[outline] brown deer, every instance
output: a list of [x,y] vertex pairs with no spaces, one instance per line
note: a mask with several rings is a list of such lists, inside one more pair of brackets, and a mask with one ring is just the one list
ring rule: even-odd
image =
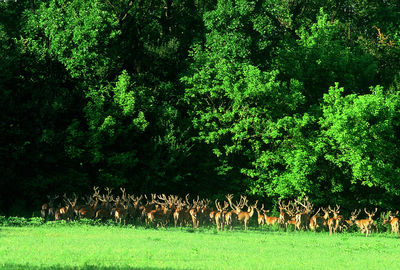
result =
[[[301,230],[302,229],[307,230],[310,223],[310,213],[312,212],[313,208],[312,204],[309,202],[308,197],[305,197],[303,201],[295,200],[295,205],[297,210],[297,214],[295,216],[295,221],[296,221],[295,225],[295,229]],[[303,210],[301,210],[297,207],[297,203],[298,204],[303,207]]]
[[373,217],[376,213],[377,212],[377,208],[375,208],[375,211],[370,213],[366,211],[366,208],[364,208],[364,212],[368,215],[368,219],[355,220],[355,224],[360,228],[360,232],[363,233],[365,232],[366,236],[367,237],[371,232],[374,225]]
[[382,220],[383,220],[382,224],[390,224],[391,228],[391,233],[394,233],[396,237],[397,236],[399,235],[399,219],[400,218],[396,217],[399,213],[399,211],[396,211],[396,212],[393,216],[390,210],[388,213],[388,219],[387,217],[386,219],[384,214],[382,214]]
[[254,205],[248,205],[248,201],[246,197],[247,196],[243,196],[244,206],[245,204],[248,208],[248,211],[242,211],[238,214],[237,218],[239,222],[243,222],[244,224],[244,230],[247,231],[247,224],[254,213],[254,210],[257,206],[258,200],[256,201]]
[[350,219],[346,220],[345,221],[346,228],[347,227],[349,228],[356,224],[355,222],[357,218],[360,213],[361,210],[357,210],[356,208],[350,215]]
[[264,210],[266,209],[263,210],[264,216],[265,224],[271,226],[277,224],[279,219],[278,217],[274,217],[274,216],[271,217],[267,215],[270,211],[271,210]]
[[241,196],[239,203],[233,204],[232,200],[233,196],[233,194],[227,194],[226,197],[228,201],[231,208],[231,211],[225,213],[224,217],[226,226],[230,226],[232,231],[234,228],[234,226],[238,219],[238,216],[244,206],[243,197]]
[[77,197],[74,193],[74,197],[75,197],[73,201],[69,200],[69,198],[64,193],[64,198],[65,206],[60,208],[56,210],[55,215],[55,220],[65,220],[69,221],[73,220],[74,216],[74,209],[77,201]]
[[264,210],[264,205],[263,203],[260,209],[256,208],[258,207],[255,208],[257,212],[257,217],[258,225],[262,227],[262,225],[263,227],[265,223]]
[[88,205],[86,205],[79,207],[78,213],[79,217],[84,218],[93,219],[95,216],[97,210],[99,199],[99,189],[98,187],[94,187],[94,194],[90,197],[89,198]]
[[309,224],[309,228],[313,231],[317,231],[318,228],[320,228],[321,221],[319,224],[318,221],[318,217],[322,222],[323,223],[322,219],[324,219],[320,216],[318,216],[319,211],[320,213],[321,208],[319,208],[317,212],[310,218]]
[[286,205],[280,200],[279,199],[278,204],[280,211],[280,213],[278,221],[279,225],[283,228],[284,227],[287,231],[288,225],[295,225],[296,223],[293,211],[294,211],[294,208],[289,206],[292,204],[289,201]]
[[41,207],[41,215],[43,219],[53,219],[55,214],[56,209],[55,208],[55,200],[59,198],[58,194],[52,197],[52,196],[47,195],[48,202],[43,204]]
[[186,204],[179,199],[176,202],[176,207],[174,213],[173,211],[174,224],[175,228],[177,225],[179,221],[181,227],[183,222],[182,219],[183,219],[181,213],[183,209]]
[[221,231],[223,230],[224,218],[224,214],[226,213],[226,209],[227,209],[229,205],[225,200],[224,203],[224,208],[223,206],[222,208],[220,203],[216,198],[215,203],[215,205],[217,209],[217,210],[214,215],[215,222],[217,227],[217,231],[221,230]]
[[97,198],[102,202],[95,214],[95,219],[107,220],[112,218],[112,207],[111,203],[114,201],[115,201],[112,195],[111,194],[112,191],[109,187],[105,188],[107,195],[104,195],[104,193],[101,197]]
[[335,234],[338,229],[340,224],[340,220],[338,214],[339,214],[340,206],[336,205],[336,208],[332,209],[329,205],[328,207],[329,211],[333,214],[333,217],[328,219],[329,235]]

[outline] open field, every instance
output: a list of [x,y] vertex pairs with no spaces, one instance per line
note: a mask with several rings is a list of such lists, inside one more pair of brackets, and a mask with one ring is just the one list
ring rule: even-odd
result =
[[326,233],[300,232],[283,232],[259,230],[241,231],[226,231],[217,233],[212,229],[156,229],[78,225],[74,226],[0,227],[0,269],[7,269],[357,269],[398,269],[400,262],[400,239],[385,233],[375,234],[367,238],[357,233],[347,233],[330,236]]

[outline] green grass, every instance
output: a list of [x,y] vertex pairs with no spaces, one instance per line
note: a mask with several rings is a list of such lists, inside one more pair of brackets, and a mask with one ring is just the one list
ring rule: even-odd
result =
[[400,239],[385,233],[373,235],[367,238],[357,233],[347,233],[330,236],[326,233],[298,232],[278,232],[253,230],[246,233],[240,230],[216,233],[213,229],[154,229],[77,225],[73,226],[4,227],[0,227],[0,269],[356,269],[398,269],[400,264]]

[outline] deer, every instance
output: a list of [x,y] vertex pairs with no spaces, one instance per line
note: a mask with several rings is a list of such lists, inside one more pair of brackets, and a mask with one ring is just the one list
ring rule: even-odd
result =
[[160,206],[155,209],[148,212],[147,213],[147,226],[150,222],[156,225],[157,227],[159,226],[163,227],[168,224],[169,218],[170,213],[171,215],[171,211],[169,207],[168,208],[169,202],[167,198],[166,198],[165,194],[161,194],[163,195],[157,197],[160,199],[165,201],[163,202],[157,201],[154,195],[153,200],[153,202],[156,203]]
[[102,202],[95,214],[95,219],[99,219],[103,220],[110,219],[112,216],[112,208],[111,203],[115,201],[112,195],[111,194],[111,189],[107,187],[108,188],[105,188],[107,195],[104,195],[104,193],[101,197],[97,198]]
[[317,229],[321,227],[321,222],[318,222],[318,220],[319,218],[322,222],[323,224],[323,217],[319,216],[318,215],[319,211],[320,213],[321,208],[319,208],[317,212],[310,218],[309,224],[309,228],[313,231],[317,231]]
[[208,199],[206,199],[201,201],[201,207],[198,214],[199,214],[199,223],[203,224],[201,225],[209,224],[212,219],[210,219],[210,213],[214,211],[214,209],[210,208],[209,205],[211,201]]
[[175,228],[180,220],[180,226],[182,226],[182,218],[183,220],[181,213],[183,209],[183,208],[186,204],[179,199],[176,202],[176,207],[174,213],[173,211],[174,224]]
[[327,224],[328,222],[329,231],[329,235],[335,234],[338,228],[339,228],[340,222],[340,217],[338,216],[340,208],[340,206],[336,205],[336,208],[332,209],[329,205],[328,207],[329,211],[333,214],[333,217],[328,219]]
[[244,206],[245,204],[248,208],[248,211],[241,211],[237,216],[238,221],[241,222],[241,220],[244,224],[244,230],[247,231],[247,224],[254,213],[254,209],[257,207],[258,199],[255,203],[255,204],[249,206],[248,203],[246,196],[243,196]]
[[295,225],[295,220],[293,217],[293,208],[290,208],[290,202],[286,205],[280,200],[279,199],[278,204],[280,211],[280,213],[278,221],[281,227],[285,227],[286,231],[287,229],[289,224]]
[[227,209],[229,205],[225,200],[224,203],[224,207],[221,207],[221,205],[217,198],[215,201],[215,205],[217,209],[218,210],[214,213],[214,217],[217,228],[217,231],[221,230],[221,231],[223,230],[224,218],[224,214],[226,213],[226,209]]
[[126,195],[126,193],[125,189],[121,188],[120,189],[122,193],[121,198],[118,196],[115,200],[115,207],[113,210],[115,221],[121,223],[123,220],[124,225],[126,225],[126,221],[128,214],[129,203],[129,199]]
[[366,211],[366,208],[364,208],[364,212],[368,215],[368,219],[355,220],[355,224],[360,228],[360,232],[363,233],[365,232],[366,236],[367,237],[371,232],[373,225],[374,227],[374,222],[372,218],[376,213],[377,212],[377,208],[375,208],[375,211],[370,213]]
[[391,233],[394,233],[396,237],[397,236],[399,235],[399,219],[400,218],[396,217],[399,213],[399,211],[396,211],[396,212],[393,216],[390,210],[388,213],[388,219],[387,217],[386,219],[384,214],[382,214],[382,220],[383,220],[382,224],[390,224],[391,228]]
[[197,214],[201,207],[200,206],[200,200],[198,196],[197,195],[197,200],[193,200],[193,204],[191,205],[188,198],[189,196],[189,194],[187,194],[185,198],[186,204],[187,204],[187,208],[185,212],[184,213],[185,220],[191,220],[193,228],[197,228],[198,226],[198,218]]
[[70,201],[68,197],[67,197],[65,193],[63,196],[64,198],[65,206],[60,208],[56,210],[55,215],[55,220],[65,220],[70,221],[73,219],[74,215],[74,209],[77,201],[77,197],[75,193],[74,196],[75,197],[73,201]]
[[224,217],[226,226],[231,226],[231,230],[233,230],[239,214],[244,206],[243,197],[241,196],[239,203],[233,204],[232,202],[233,194],[227,194],[226,197],[232,210],[228,212],[225,213]]
[[264,210],[264,205],[263,203],[260,209],[256,208],[255,208],[257,212],[257,217],[258,225],[262,227],[262,225],[263,227],[265,223]]
[[350,215],[350,219],[346,220],[345,221],[346,228],[347,227],[349,228],[357,224],[355,222],[357,218],[360,213],[361,210],[359,210],[355,209]]
[[[297,210],[297,214],[295,216],[295,230],[297,229],[299,230],[304,229],[305,231],[308,227],[310,223],[310,212],[312,212],[313,208],[312,204],[308,201],[308,197],[305,197],[304,199],[304,203],[298,200],[295,200],[295,205]],[[300,209],[298,209],[297,204],[301,205],[304,208],[303,211],[300,211]]]
[[55,200],[59,198],[59,195],[51,196],[47,195],[48,202],[43,204],[41,207],[41,217],[44,219],[50,218],[48,219],[54,218],[55,212]]
[[265,223],[266,225],[270,225],[271,226],[277,224],[279,219],[278,217],[274,217],[274,216],[271,217],[267,215],[270,211],[271,210],[265,210],[264,208],[263,212]]
[[140,217],[140,213],[139,209],[140,207],[140,203],[143,197],[142,195],[136,197],[133,195],[129,195],[129,198],[131,202],[131,207],[128,209],[129,215],[133,220],[136,220],[136,218]]
[[78,215],[81,217],[91,219],[95,217],[98,205],[99,199],[99,189],[98,187],[94,187],[94,193],[88,200],[88,205],[80,206],[78,211]]

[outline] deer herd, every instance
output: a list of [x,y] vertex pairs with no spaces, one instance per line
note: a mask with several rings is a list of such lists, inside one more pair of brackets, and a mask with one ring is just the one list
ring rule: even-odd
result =
[[[105,188],[105,192],[101,195],[98,187],[93,187],[93,194],[80,199],[74,194],[71,199],[65,195],[61,198],[57,196],[52,197],[48,196],[48,202],[42,205],[41,212],[42,217],[47,220],[65,220],[69,221],[82,218],[104,220],[112,219],[124,225],[128,222],[135,223],[139,222],[149,226],[165,227],[169,224],[176,226],[191,226],[196,229],[200,226],[215,225],[218,232],[227,229],[233,230],[235,226],[240,225],[246,231],[253,216],[257,212],[257,222],[259,226],[278,226],[286,230],[291,226],[295,230],[329,231],[330,235],[353,228],[358,228],[362,234],[369,235],[372,231],[377,230],[377,222],[373,219],[377,212],[377,208],[371,211],[363,210],[367,218],[357,219],[362,210],[354,210],[351,214],[349,219],[345,219],[340,213],[340,206],[320,208],[316,211],[307,197],[286,202],[278,200],[279,216],[268,216],[270,210],[264,209],[264,204],[258,205],[258,200],[250,205],[246,196],[240,196],[239,201],[233,201],[234,196],[230,194],[226,195],[226,200],[220,201],[216,199],[213,208],[209,199],[189,199],[189,194],[183,198],[175,195],[159,195],[155,194],[138,196],[127,194],[125,189],[121,188],[121,195],[115,197],[110,188]],[[399,232],[399,210],[395,212],[381,213],[382,225],[389,224],[392,232],[397,236]]]

